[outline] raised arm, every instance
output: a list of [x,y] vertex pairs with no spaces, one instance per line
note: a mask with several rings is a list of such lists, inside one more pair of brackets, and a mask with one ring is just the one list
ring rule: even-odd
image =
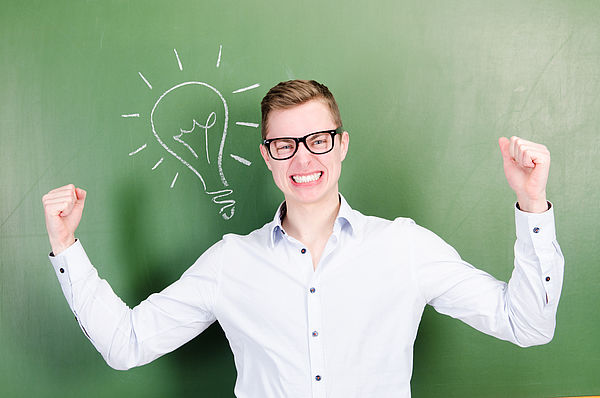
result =
[[[546,200],[546,189],[550,160],[550,155],[545,146],[514,137],[510,139],[500,138],[499,143],[503,159],[506,178],[517,196],[518,206],[515,210],[516,233],[514,269],[508,283],[499,280],[461,260],[457,252],[434,234],[417,226],[412,233],[417,261],[416,274],[425,300],[439,312],[459,319],[485,333],[524,346],[543,344],[551,341],[555,329],[557,308],[562,286],[564,259],[556,239],[553,210]],[[490,236],[490,245],[493,245],[493,236]]]
[[205,330],[215,319],[213,307],[216,295],[218,267],[222,244],[218,243],[206,252],[175,282],[159,293],[153,294],[133,309],[129,308],[114,292],[108,283],[100,277],[87,256],[80,241],[75,240],[75,231],[81,219],[86,192],[72,185],[68,185],[49,192],[43,199],[48,232],[53,251],[49,257],[54,268],[65,297],[82,330],[110,366],[122,370],[147,363],[162,355],[175,349]]

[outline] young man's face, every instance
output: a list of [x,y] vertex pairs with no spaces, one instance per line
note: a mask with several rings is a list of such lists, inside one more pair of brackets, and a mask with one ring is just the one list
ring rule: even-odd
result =
[[[288,205],[322,203],[337,197],[338,191],[338,181],[341,171],[341,165],[347,153],[349,140],[347,132],[335,135],[333,148],[330,152],[320,155],[309,152],[303,143],[299,144],[297,151],[292,158],[284,160],[276,160],[271,157],[264,145],[260,145],[260,149],[267,166],[272,173],[275,183],[283,193]],[[334,122],[329,109],[325,103],[319,100],[313,100],[289,109],[272,111],[268,117],[268,124],[267,139],[271,139],[283,137],[301,137],[314,132],[328,130],[333,130],[339,127]]]

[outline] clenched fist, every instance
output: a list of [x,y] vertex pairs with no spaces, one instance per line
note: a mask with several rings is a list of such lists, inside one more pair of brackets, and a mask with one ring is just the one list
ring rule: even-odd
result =
[[53,253],[57,255],[75,242],[74,233],[80,222],[82,215],[86,193],[83,189],[77,188],[72,184],[55,189],[43,196],[42,201],[44,206],[46,225],[49,238]]
[[523,211],[539,213],[546,211],[548,207],[546,199],[546,186],[549,174],[550,160],[550,153],[547,148],[543,145],[528,141],[514,136],[509,139],[503,137],[499,139],[499,144],[503,159],[504,169],[507,180],[510,186],[516,193],[519,206]]

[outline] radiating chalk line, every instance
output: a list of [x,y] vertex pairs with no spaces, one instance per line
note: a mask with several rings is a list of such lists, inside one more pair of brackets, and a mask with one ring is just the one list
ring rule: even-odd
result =
[[246,122],[236,122],[236,125],[251,127],[256,128],[260,125],[256,123]]
[[142,74],[141,72],[138,72],[139,75],[150,89],[152,89],[152,86],[148,81]]
[[143,145],[137,149],[132,152],[129,153],[129,156],[131,156],[138,153],[139,152],[147,147],[147,144],[145,144]]
[[171,184],[170,186],[171,190],[173,188],[178,177],[178,174],[180,173],[177,172],[173,179]]
[[219,48],[219,52],[217,61],[216,66],[218,68],[219,68],[221,60],[222,49],[222,45],[220,45]]
[[181,61],[180,60],[178,53],[176,49],[174,49],[174,52],[177,59],[178,65],[181,72],[183,70]]
[[257,83],[257,84],[252,85],[247,87],[241,88],[232,92],[233,94],[242,92],[256,88],[260,86],[261,85]]
[[163,162],[164,158],[160,157],[162,158],[152,167],[152,170],[154,170]]
[[[150,114],[150,118],[153,135],[162,147],[182,163],[198,177],[206,194],[211,195],[212,202],[221,206],[219,212],[224,219],[228,220],[234,216],[236,200],[230,198],[234,190],[226,187],[230,185],[225,177],[222,164],[229,120],[228,104],[222,94],[214,87],[206,83],[197,81],[190,81],[175,85],[163,93],[154,104]],[[167,146],[160,136],[155,126],[154,113],[165,96],[182,87],[190,85],[196,85],[208,88],[218,95],[224,107],[224,120],[217,160],[217,167],[224,189],[208,192],[206,183],[199,171],[181,156]],[[203,125],[194,119],[190,130],[179,128],[179,134],[172,136],[175,141],[184,145],[190,152],[194,158],[198,159],[199,155],[186,140],[185,135],[193,133],[197,127],[204,129],[206,160],[210,165],[208,130],[216,125],[217,113],[211,112]],[[231,153],[230,157],[246,166],[252,165],[252,161]],[[260,87],[259,82],[233,91],[233,95]],[[238,121],[235,125],[253,128],[258,128],[261,124],[252,122]],[[220,44],[215,68],[220,68],[222,57],[223,44]],[[179,69],[183,71],[182,61],[176,48],[173,48]],[[141,113],[125,113],[120,116],[126,118],[139,118]],[[165,161],[163,156],[153,165],[152,170],[156,169]],[[138,72],[140,77],[152,91],[152,86],[142,73]],[[128,154],[132,156],[146,148],[147,143]],[[170,185],[171,190],[175,185],[179,174],[178,171],[174,176]]]
[[246,159],[236,155],[232,154],[230,154],[231,157],[241,163],[247,166],[249,166],[253,163],[252,162]]

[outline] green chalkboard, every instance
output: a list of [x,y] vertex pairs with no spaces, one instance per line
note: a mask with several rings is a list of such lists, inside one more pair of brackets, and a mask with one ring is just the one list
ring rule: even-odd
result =
[[[351,205],[362,212],[387,218],[410,217],[451,243],[467,261],[506,281],[512,272],[513,195],[504,179],[496,137],[517,135],[547,144],[553,154],[548,196],[555,206],[558,238],[566,258],[565,282],[555,337],[547,346],[524,349],[491,338],[429,309],[425,312],[416,344],[412,387],[414,397],[549,397],[600,394],[600,324],[599,221],[600,133],[600,5],[596,0],[483,2],[474,0],[442,1],[190,1],[2,1],[0,20],[0,396],[155,396],[232,397],[235,378],[233,359],[222,331],[217,324],[189,344],[147,366],[121,373],[110,369],[83,335],[70,312],[46,256],[49,251],[40,197],[52,188],[71,182],[89,191],[78,235],[99,272],[131,307],[176,279],[202,252],[227,232],[246,233],[270,220],[282,199],[259,155],[260,100],[271,85],[292,78],[312,78],[326,83],[336,96],[351,143],[339,187]],[[181,142],[175,151],[172,137],[178,135],[195,153]]]

